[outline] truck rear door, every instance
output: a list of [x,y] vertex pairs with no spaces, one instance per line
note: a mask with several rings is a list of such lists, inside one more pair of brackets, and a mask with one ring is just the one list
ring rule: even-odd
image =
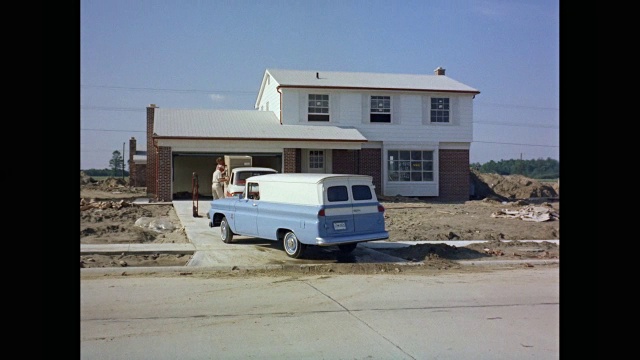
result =
[[371,186],[368,182],[355,179],[349,181],[350,191],[350,196],[352,200],[352,205],[354,228],[355,233],[365,233],[383,231],[385,227],[384,224],[384,213],[380,211],[379,204]]
[[354,221],[352,205],[350,194],[349,186],[343,182],[326,182],[324,185],[324,214],[325,228],[328,236],[349,235],[354,233]]

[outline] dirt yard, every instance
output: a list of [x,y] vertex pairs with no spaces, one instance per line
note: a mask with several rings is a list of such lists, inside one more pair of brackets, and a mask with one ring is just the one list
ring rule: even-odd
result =
[[[412,261],[422,261],[436,257],[450,261],[467,259],[479,254],[502,259],[559,259],[559,246],[550,242],[524,243],[517,240],[559,240],[559,185],[545,183],[519,176],[502,176],[472,172],[472,181],[476,200],[470,200],[463,203],[445,203],[429,199],[398,197],[381,197],[380,201],[385,207],[386,227],[390,234],[389,241],[454,240],[489,240],[487,243],[459,247],[442,244],[421,244],[384,252]],[[173,243],[189,243],[172,205],[160,204],[133,205],[134,199],[146,197],[146,188],[129,187],[122,179],[112,178],[102,181],[96,181],[81,172],[80,197],[80,244]],[[91,255],[81,255],[81,267],[153,266],[165,266],[186,265],[191,256],[181,254],[129,255],[124,254],[119,256]],[[500,240],[515,240],[511,242],[505,242]]]

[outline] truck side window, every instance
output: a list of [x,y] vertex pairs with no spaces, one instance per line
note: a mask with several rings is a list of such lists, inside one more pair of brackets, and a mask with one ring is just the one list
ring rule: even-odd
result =
[[250,199],[259,200],[259,185],[256,183],[250,183],[248,184],[247,185],[247,197]]
[[327,198],[329,202],[344,201],[348,201],[348,196],[347,187],[345,186],[332,186],[327,189]]

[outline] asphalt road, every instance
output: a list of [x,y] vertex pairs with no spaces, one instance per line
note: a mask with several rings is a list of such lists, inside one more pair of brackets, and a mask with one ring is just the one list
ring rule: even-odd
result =
[[131,276],[80,278],[80,354],[82,359],[408,359],[559,359],[559,267],[536,267],[498,271],[429,275],[384,274],[366,275],[321,275],[290,277],[190,277],[186,276],[140,277]]

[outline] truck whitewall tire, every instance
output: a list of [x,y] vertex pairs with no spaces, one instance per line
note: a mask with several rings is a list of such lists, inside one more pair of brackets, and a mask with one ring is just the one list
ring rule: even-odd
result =
[[287,255],[292,258],[296,258],[296,259],[301,257],[303,252],[306,247],[306,245],[299,242],[295,233],[291,232],[287,232],[283,239],[283,247]]
[[230,228],[227,220],[224,216],[220,224],[220,230],[221,238],[224,243],[231,243],[233,239],[233,233]]

